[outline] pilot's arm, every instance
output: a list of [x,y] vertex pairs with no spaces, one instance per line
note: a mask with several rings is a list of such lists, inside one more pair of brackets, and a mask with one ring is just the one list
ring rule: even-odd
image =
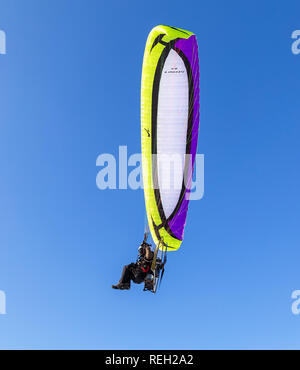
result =
[[145,257],[147,260],[151,260],[152,259],[154,254],[153,253],[151,250],[150,246],[148,244],[145,248]]

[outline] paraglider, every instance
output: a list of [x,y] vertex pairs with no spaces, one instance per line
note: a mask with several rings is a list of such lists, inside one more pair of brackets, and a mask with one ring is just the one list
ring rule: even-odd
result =
[[[147,263],[149,268],[144,275],[144,289],[155,293],[160,279],[163,275],[166,262],[167,252],[178,250],[182,242],[187,215],[192,178],[197,146],[199,123],[199,69],[198,50],[196,37],[192,32],[168,26],[158,26],[153,28],[148,37],[144,55],[142,75],[141,98],[141,137],[144,192],[148,225],[151,236],[155,244],[155,249]],[[146,231],[143,243],[147,243],[148,231]]]
[[118,284],[111,287],[114,289],[129,290],[131,285],[131,281],[137,284],[144,282],[147,276],[150,272],[151,265],[153,260],[154,254],[151,250],[151,245],[146,242],[147,236],[146,233],[144,239],[138,249],[138,257],[136,262],[128,265],[124,266],[121,277]]

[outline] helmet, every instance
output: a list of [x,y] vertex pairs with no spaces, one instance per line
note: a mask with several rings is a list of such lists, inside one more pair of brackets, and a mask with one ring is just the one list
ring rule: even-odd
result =
[[145,248],[143,243],[139,246],[138,250],[139,256],[143,256],[145,253]]

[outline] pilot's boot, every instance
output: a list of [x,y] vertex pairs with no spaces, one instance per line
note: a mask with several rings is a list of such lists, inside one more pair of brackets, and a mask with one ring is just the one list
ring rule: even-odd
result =
[[114,289],[125,290],[129,290],[130,288],[130,284],[125,284],[127,283],[121,284],[123,283],[119,283],[116,285],[112,285],[113,290]]

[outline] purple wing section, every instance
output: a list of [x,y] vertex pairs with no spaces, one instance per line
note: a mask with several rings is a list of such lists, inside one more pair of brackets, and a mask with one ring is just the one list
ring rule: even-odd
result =
[[189,128],[187,135],[187,140],[188,144],[186,153],[191,155],[190,160],[187,164],[187,168],[186,170],[188,174],[186,180],[185,192],[184,192],[182,200],[178,209],[174,216],[168,222],[169,227],[176,238],[182,240],[184,232],[189,202],[189,198],[192,180],[194,164],[196,156],[198,136],[199,126],[199,111],[200,107],[199,100],[199,62],[197,41],[194,35],[186,39],[181,39],[176,42],[175,48],[180,50],[184,55],[189,63],[190,67],[190,74],[188,77],[190,82],[190,89],[192,89],[192,98],[189,104],[189,114],[192,115],[192,127]]

